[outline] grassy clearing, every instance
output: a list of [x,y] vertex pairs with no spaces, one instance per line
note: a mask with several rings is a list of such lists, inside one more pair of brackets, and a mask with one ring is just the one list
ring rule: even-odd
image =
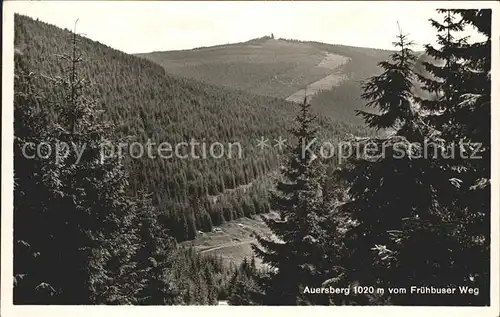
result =
[[[262,235],[270,235],[269,229],[263,221],[263,217],[278,217],[274,212],[266,215],[257,215],[252,218],[242,218],[231,222],[227,222],[216,228],[210,233],[199,234],[195,240],[183,242],[181,245],[186,246],[190,246],[201,253],[208,254],[215,254],[221,257],[227,265],[238,264],[246,257],[251,257],[253,252],[250,245],[255,241],[255,233]],[[258,267],[261,264],[258,258],[256,259]]]

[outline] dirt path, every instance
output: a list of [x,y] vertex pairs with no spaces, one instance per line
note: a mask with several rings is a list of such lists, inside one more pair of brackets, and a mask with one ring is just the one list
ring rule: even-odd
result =
[[224,248],[238,246],[238,245],[249,244],[257,241],[256,239],[252,238],[253,239],[248,239],[241,241],[234,241],[216,246],[205,249],[199,252],[201,254],[212,251]]

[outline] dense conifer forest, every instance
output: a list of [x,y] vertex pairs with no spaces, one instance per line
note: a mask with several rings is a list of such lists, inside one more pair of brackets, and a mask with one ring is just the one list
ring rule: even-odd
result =
[[[268,219],[268,224],[278,239],[260,237],[255,249],[257,256],[275,270],[258,277],[265,296],[255,295],[268,305],[380,304],[401,305],[490,305],[490,198],[491,10],[438,10],[442,19],[430,21],[436,32],[438,46],[426,45],[426,54],[445,63],[422,62],[427,75],[417,73],[415,65],[418,57],[413,50],[411,38],[400,30],[394,45],[397,50],[388,60],[380,62],[381,74],[363,80],[361,96],[374,111],[356,111],[367,125],[378,130],[391,129],[390,133],[382,137],[359,138],[351,143],[363,148],[371,147],[373,151],[353,156],[325,179],[323,170],[328,163],[301,154],[300,147],[293,148],[286,168],[284,181],[278,183],[271,199],[271,208],[280,211],[281,219]],[[298,128],[291,130],[299,144],[314,137],[318,122],[312,118],[308,103],[304,103],[301,113],[297,117]],[[308,288],[350,287],[350,291],[338,295],[330,293],[311,293]],[[484,39],[473,44],[460,33],[467,27],[473,27]],[[415,81],[427,93],[428,99],[414,93]],[[453,295],[435,296],[437,292],[453,288],[457,289]],[[432,150],[433,155],[424,155]]]
[[[168,142],[172,144],[194,140],[208,144],[215,142],[240,142],[242,150],[241,158],[180,159],[174,156],[170,159],[133,159],[127,154],[124,159],[130,176],[130,192],[141,190],[154,193],[152,199],[162,215],[162,221],[179,241],[194,238],[197,230],[210,231],[213,226],[242,216],[241,205],[246,204],[256,205],[255,214],[268,211],[267,202],[258,186],[252,186],[251,194],[229,200],[222,199],[215,204],[210,203],[206,196],[220,194],[226,190],[249,184],[260,177],[275,171],[278,166],[276,151],[255,154],[255,143],[262,135],[270,139],[282,135],[293,116],[296,106],[280,99],[258,96],[240,91],[234,91],[194,81],[170,76],[158,65],[140,58],[128,55],[85,38],[78,36],[78,48],[86,62],[81,65],[81,74],[92,82],[94,88],[89,90],[90,96],[99,98],[105,108],[104,116],[115,123],[119,139],[142,144]],[[71,50],[71,32],[22,16],[16,16],[15,46],[30,71],[45,76],[56,77],[62,75],[64,71],[59,55]],[[323,118],[322,124],[326,137],[338,139],[348,134],[366,135],[371,132],[363,127]],[[53,117],[53,108],[47,107],[46,111]],[[38,81],[43,88],[47,81]],[[234,149],[234,157],[239,152]]]

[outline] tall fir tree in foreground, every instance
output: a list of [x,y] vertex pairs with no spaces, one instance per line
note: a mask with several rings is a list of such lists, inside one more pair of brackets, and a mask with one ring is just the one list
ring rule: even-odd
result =
[[482,260],[471,263],[474,267],[471,276],[479,287],[484,290],[480,297],[476,299],[477,303],[483,305],[489,303],[490,278],[491,226],[491,103],[491,41],[492,9],[482,10],[459,10],[454,12],[463,18],[465,24],[475,29],[484,38],[479,43],[465,44],[462,51],[466,69],[468,88],[464,93],[460,101],[458,115],[467,123],[460,133],[467,141],[481,144],[480,159],[469,160],[467,164],[469,173],[462,187],[467,194],[459,196],[459,205],[466,207],[470,214],[475,215],[469,223],[468,237],[473,236],[468,247],[472,250],[479,250],[476,255],[472,252],[471,256],[478,256]]
[[[364,98],[369,100],[369,106],[375,105],[381,113],[373,115],[362,113],[368,125],[379,128],[392,127],[395,132],[381,140],[371,139],[367,141],[377,144],[379,150],[386,149],[380,156],[367,156],[351,160],[342,175],[350,184],[349,192],[351,199],[342,206],[343,212],[350,214],[355,225],[349,232],[346,244],[354,252],[343,261],[350,275],[349,280],[362,285],[381,285],[385,287],[431,286],[436,287],[481,287],[480,295],[445,296],[423,295],[389,295],[389,303],[404,305],[457,305],[464,304],[481,305],[488,302],[489,284],[488,264],[489,228],[489,157],[477,160],[460,157],[461,152],[471,154],[471,145],[457,145],[461,141],[485,142],[486,149],[482,149],[480,153],[488,153],[489,134],[486,116],[489,110],[488,52],[479,50],[483,57],[472,57],[471,51],[487,44],[468,44],[466,39],[454,40],[454,32],[462,31],[466,18],[456,21],[448,11],[440,11],[445,14],[443,23],[431,21],[437,29],[440,48],[427,47],[428,54],[445,62],[424,64],[431,77],[418,76],[424,88],[437,97],[430,100],[415,98],[406,84],[414,77],[412,63],[398,73],[405,77],[396,81],[387,73],[372,78],[365,86]],[[478,118],[486,127],[479,127],[462,114]],[[472,20],[480,14],[474,10],[460,13],[464,16],[470,15]],[[401,47],[394,60],[401,60],[407,55]],[[467,78],[482,80],[482,89]],[[390,70],[388,62],[380,64],[385,69]],[[359,263],[373,263],[370,267]]]
[[[283,172],[283,180],[277,183],[276,190],[271,192],[271,209],[279,213],[279,219],[269,219],[265,221],[273,233],[271,238],[258,237],[258,245],[254,245],[255,254],[262,259],[264,264],[270,266],[272,271],[268,277],[263,279],[264,299],[264,305],[294,305],[309,304],[325,300],[319,295],[309,296],[303,292],[305,286],[319,286],[322,281],[322,265],[325,255],[323,248],[323,244],[326,234],[322,224],[325,220],[325,215],[322,210],[322,179],[324,167],[321,159],[314,154],[317,153],[315,116],[310,113],[310,106],[305,99],[296,118],[298,126],[290,131],[297,141],[289,154],[289,158]],[[306,149],[312,141],[313,145]]]
[[[82,77],[79,66],[82,60],[78,50],[76,34],[71,33],[72,51],[60,57],[67,62],[64,78],[48,78],[53,84],[53,90],[47,90],[44,97],[37,93],[33,81],[42,79],[23,67],[22,52],[16,53],[15,108],[15,147],[14,168],[15,174],[14,205],[14,303],[19,304],[137,304],[140,296],[152,297],[140,291],[152,283],[152,271],[137,265],[138,250],[144,251],[149,241],[140,241],[151,235],[150,228],[145,227],[145,219],[152,216],[150,204],[146,199],[127,197],[128,183],[126,173],[119,157],[114,156],[101,160],[101,146],[112,141],[112,124],[101,119],[101,114],[97,101],[87,98],[89,85]],[[52,153],[42,147],[41,155],[29,157],[43,141],[52,146]],[[49,105],[56,108],[56,120],[47,120],[44,113]],[[165,245],[149,252],[152,259],[156,257],[155,251],[167,252],[172,246]],[[82,153],[80,159],[76,151],[77,147]],[[164,303],[159,299],[155,299],[158,304]],[[53,151],[58,144],[58,152]]]
[[[402,228],[402,232],[392,238],[399,243],[399,251],[392,255],[404,267],[402,259],[411,258],[412,249],[421,244],[423,237],[434,237],[429,242],[426,270],[419,269],[424,279],[430,282],[439,278],[439,282],[443,285],[455,287],[466,286],[480,289],[480,294],[446,298],[446,302],[451,305],[486,305],[489,300],[490,193],[489,181],[490,153],[490,60],[491,15],[488,16],[489,10],[437,10],[442,16],[442,22],[430,20],[438,34],[438,47],[426,46],[427,54],[445,63],[428,63],[424,65],[431,77],[426,79],[420,78],[427,90],[434,93],[439,97],[432,100],[420,100],[419,104],[426,114],[424,121],[437,132],[435,138],[427,137],[438,145],[434,147],[438,155],[427,158],[426,164],[432,168],[431,187],[437,194],[434,198],[429,221],[422,217],[415,219]],[[470,43],[468,37],[461,37],[461,31],[471,26],[482,34],[484,39],[477,43]],[[432,304],[438,301],[432,298],[422,298],[422,302]],[[416,271],[408,260],[405,270],[409,272]]]
[[[362,97],[368,101],[367,106],[375,108],[376,112],[357,111],[357,114],[363,117],[368,126],[378,129],[390,129],[390,136],[381,138],[369,138],[354,142],[351,146],[363,148],[363,155],[350,158],[339,172],[341,176],[349,185],[348,195],[349,199],[339,207],[339,213],[350,217],[352,223],[345,237],[345,244],[350,253],[343,258],[342,265],[346,270],[344,279],[354,284],[390,287],[397,286],[406,286],[416,282],[410,277],[398,280],[395,276],[400,277],[396,266],[389,272],[383,264],[378,263],[376,247],[383,246],[384,250],[393,248],[390,236],[393,231],[400,229],[405,221],[419,213],[424,214],[431,204],[428,183],[422,171],[422,160],[411,160],[408,156],[412,151],[410,142],[422,141],[427,130],[414,106],[412,87],[415,79],[414,66],[416,57],[412,49],[413,43],[401,31],[393,44],[398,50],[392,54],[390,60],[379,63],[384,72],[371,78],[363,83],[364,92]],[[364,297],[356,299],[359,304],[370,304],[373,298]],[[394,157],[396,153],[395,143],[404,155],[399,159]],[[374,151],[369,152],[369,147],[373,147]]]
[[159,220],[158,209],[153,206],[150,198],[145,195],[141,195],[135,202],[139,212],[137,219],[138,233],[141,242],[141,246],[133,259],[138,263],[137,268],[137,274],[143,278],[143,286],[137,295],[137,304],[146,305],[168,305],[181,304],[181,291],[175,278],[174,267],[179,264],[176,258],[176,243],[174,239],[168,235],[166,229],[160,224]]

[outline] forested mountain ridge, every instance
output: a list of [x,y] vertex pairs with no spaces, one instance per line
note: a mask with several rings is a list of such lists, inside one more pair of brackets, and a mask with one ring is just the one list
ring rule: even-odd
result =
[[[147,305],[214,304],[225,298],[230,305],[311,305],[494,306],[491,296],[491,256],[491,9],[439,9],[440,19],[430,19],[438,43],[424,46],[429,59],[413,51],[411,37],[399,30],[394,53],[379,63],[379,74],[360,81],[365,108],[354,113],[365,121],[365,129],[332,120],[303,97],[299,105],[167,75],[161,67],[51,26],[17,16],[14,57],[13,224],[13,294],[15,304],[66,304]],[[149,157],[149,141],[181,144],[191,140],[222,143],[240,142],[244,155],[205,157],[201,149],[181,157]],[[325,158],[324,139],[337,145],[342,155]],[[460,32],[469,26],[484,39],[473,43]],[[125,153],[102,153],[102,146],[129,146]],[[130,150],[133,144],[148,147],[147,153]],[[261,230],[252,230],[251,220],[261,220]],[[288,138],[283,151],[273,142]],[[223,260],[241,263],[237,268],[224,265]],[[247,258],[239,256],[251,244]],[[345,98],[346,110],[354,99]],[[209,245],[215,239],[226,244]],[[224,223],[245,216],[249,218]]]
[[[207,197],[241,185],[247,184],[277,167],[276,152],[271,149],[256,155],[254,144],[262,136],[271,139],[285,132],[295,112],[294,104],[275,98],[258,96],[242,91],[235,91],[176,77],[166,74],[163,68],[149,61],[123,53],[86,38],[78,36],[78,45],[83,55],[82,72],[93,84],[95,97],[99,97],[107,107],[104,115],[118,126],[119,136],[145,145],[149,139],[155,143],[167,142],[171,143],[188,142],[192,139],[208,142],[240,142],[243,149],[242,159],[153,159],[149,158],[137,159],[125,158],[133,192],[140,190],[153,193],[153,200],[163,218],[163,223],[178,240],[192,239],[198,230],[210,230],[213,225],[245,215],[242,206],[249,205],[256,206],[247,211],[256,213],[268,211],[265,191],[257,186],[241,197],[211,205]],[[15,46],[32,72],[48,76],[60,76],[64,70],[58,56],[71,49],[70,32],[27,17],[15,15]],[[323,124],[327,133],[338,138],[349,133],[364,133],[368,130],[325,119]]]
[[361,93],[360,81],[379,72],[377,63],[387,58],[392,51],[287,39],[277,39],[266,36],[240,43],[199,48],[190,50],[142,53],[137,55],[153,61],[161,65],[169,72],[188,78],[194,78],[223,87],[230,87],[268,96],[276,97],[301,103],[304,93],[309,96],[315,112],[321,115],[356,124],[362,124],[362,120],[354,115],[354,111],[363,107],[363,100],[359,97]]
[[[184,77],[196,79],[222,87],[239,89],[257,94],[301,102],[305,92],[310,96],[314,111],[325,116],[360,125],[363,121],[354,115],[354,111],[364,108],[364,102],[360,96],[362,91],[360,82],[369,77],[379,74],[380,70],[378,63],[388,58],[393,51],[388,50],[332,44],[310,41],[302,41],[290,39],[275,39],[268,36],[250,40],[245,42],[197,48],[189,50],[163,51],[136,54],[161,65],[170,73]],[[418,53],[425,58],[425,52]]]

